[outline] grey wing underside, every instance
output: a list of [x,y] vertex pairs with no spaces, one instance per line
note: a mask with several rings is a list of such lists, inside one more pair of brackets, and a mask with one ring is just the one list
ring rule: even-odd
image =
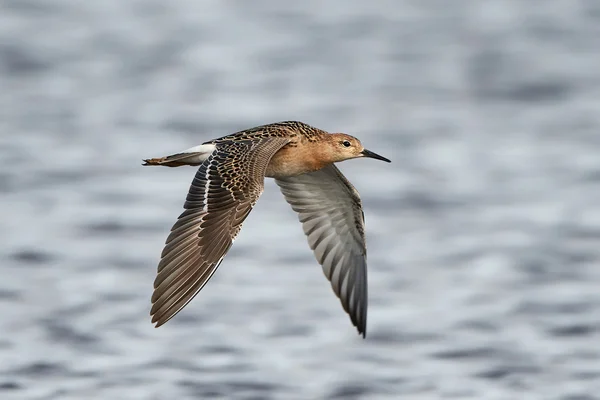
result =
[[235,141],[217,144],[216,150],[201,164],[190,187],[184,206],[184,211],[173,226],[162,252],[154,285],[151,313],[153,322],[157,327],[165,323],[186,306],[205,285],[217,269],[239,232],[243,222],[252,209],[264,189],[264,174],[271,157],[289,141],[284,138],[260,138],[262,139]]
[[331,282],[332,288],[340,300],[343,307],[360,333],[365,337],[366,329],[368,294],[367,285],[366,245],[364,230],[364,218],[361,201],[358,192],[343,175],[336,166],[332,165],[318,171],[293,177],[275,179],[288,202],[297,213],[311,248],[317,260],[321,265],[325,275]]

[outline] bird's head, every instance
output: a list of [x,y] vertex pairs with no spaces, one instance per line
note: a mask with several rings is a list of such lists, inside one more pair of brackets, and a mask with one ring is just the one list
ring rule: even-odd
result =
[[328,135],[327,148],[326,153],[332,162],[338,162],[350,159],[364,157],[373,158],[387,162],[391,162],[390,160],[364,148],[360,140],[350,135],[342,133],[335,133]]

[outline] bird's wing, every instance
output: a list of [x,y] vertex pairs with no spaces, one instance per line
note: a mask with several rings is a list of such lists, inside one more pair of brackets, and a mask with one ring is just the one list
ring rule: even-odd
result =
[[184,207],[184,211],[173,226],[162,253],[154,286],[151,311],[152,321],[157,327],[165,323],[181,310],[200,291],[217,269],[239,232],[243,222],[264,190],[264,177],[267,166],[273,155],[290,141],[285,138],[262,138],[251,140],[234,140],[217,143],[216,149],[200,166],[190,187]]
[[293,177],[275,179],[287,201],[298,214],[310,246],[318,262],[322,265],[324,273],[331,282],[332,288],[341,301],[343,307],[360,333],[365,337],[368,299],[367,280],[366,247],[364,228],[364,216],[359,194],[334,164],[317,171]]

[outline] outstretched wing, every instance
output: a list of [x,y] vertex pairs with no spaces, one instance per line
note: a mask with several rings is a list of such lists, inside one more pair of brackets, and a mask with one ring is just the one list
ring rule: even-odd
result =
[[367,304],[368,300],[367,285],[366,245],[364,230],[364,218],[361,201],[358,192],[343,175],[336,166],[331,165],[318,171],[293,177],[275,179],[287,201],[298,214],[310,246],[318,262],[322,265],[325,276],[331,281],[332,288],[341,301],[343,307],[360,333],[366,337]]
[[190,187],[184,207],[185,211],[181,214],[171,230],[162,253],[154,286],[151,311],[152,321],[158,327],[169,320],[191,301],[213,275],[241,229],[242,224],[263,191],[265,171],[270,160],[275,153],[290,141],[285,138],[262,138],[253,140],[234,140],[218,143],[215,150],[200,166]]

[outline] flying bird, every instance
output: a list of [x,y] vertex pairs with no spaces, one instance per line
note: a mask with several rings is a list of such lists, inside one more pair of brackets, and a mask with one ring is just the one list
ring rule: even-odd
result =
[[359,193],[334,164],[345,160],[366,157],[390,162],[390,160],[366,149],[357,138],[343,133],[330,133],[297,121],[286,121],[256,127],[231,134],[165,157],[145,159],[143,165],[177,167],[186,165],[199,167],[193,180],[180,216],[172,227],[161,255],[152,296],[151,320],[159,328],[185,307],[205,285],[218,268],[239,233],[243,223],[264,190],[264,177],[274,178],[287,201],[297,213],[310,247],[359,334],[366,337],[368,291],[367,286],[367,264],[364,215]]

